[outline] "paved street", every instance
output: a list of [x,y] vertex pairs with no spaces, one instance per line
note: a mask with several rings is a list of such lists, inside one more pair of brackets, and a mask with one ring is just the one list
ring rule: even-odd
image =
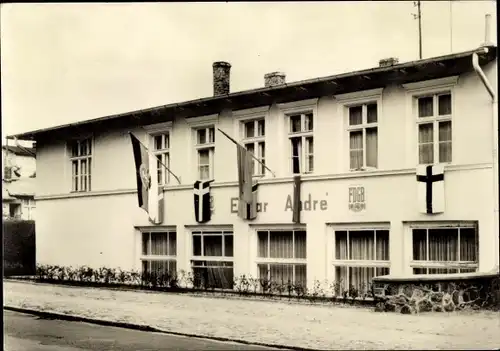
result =
[[93,350],[147,351],[160,350],[273,350],[268,348],[232,343],[228,343],[195,338],[190,338],[159,333],[144,332],[120,328],[100,326],[86,323],[45,319],[35,316],[4,310],[4,351],[70,351]]

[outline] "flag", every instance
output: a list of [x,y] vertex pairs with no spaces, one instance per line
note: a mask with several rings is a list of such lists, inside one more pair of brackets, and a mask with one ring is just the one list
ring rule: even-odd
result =
[[237,157],[238,179],[238,188],[239,192],[238,197],[238,217],[245,219],[254,219],[255,217],[251,218],[250,210],[256,203],[254,205],[254,193],[252,183],[252,168],[253,160],[249,152],[241,145],[237,144]]
[[211,211],[210,188],[210,184],[213,180],[207,181],[196,181],[194,184],[194,208],[195,218],[198,223],[204,223],[210,221],[211,217]]
[[444,184],[444,165],[419,165],[417,169],[418,206],[419,210],[422,213],[432,214],[444,212],[445,203]]
[[255,219],[257,216],[257,202],[258,204],[257,198],[257,194],[259,185],[260,184],[256,183],[252,186],[252,203],[247,205],[247,219]]
[[293,201],[293,217],[292,221],[295,223],[299,224],[300,222],[300,212],[301,208],[300,204],[301,188],[301,177],[301,175],[294,176],[294,180]]
[[144,209],[148,215],[151,222],[157,224],[162,223],[163,219],[163,190],[159,188],[156,180],[152,181],[151,176],[151,167],[156,164],[157,159],[149,153],[146,147],[131,133],[130,135],[132,144],[135,163],[138,198],[139,207]]

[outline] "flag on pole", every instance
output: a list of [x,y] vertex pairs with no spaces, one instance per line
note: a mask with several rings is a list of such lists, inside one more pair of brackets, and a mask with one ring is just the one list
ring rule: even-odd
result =
[[255,219],[257,216],[257,202],[258,204],[257,197],[259,184],[255,183],[252,187],[252,203],[247,206],[248,209],[247,213],[247,219]]
[[419,211],[423,213],[431,214],[444,212],[445,205],[444,182],[444,165],[419,165],[417,169],[418,205]]
[[237,156],[238,178],[238,191],[239,189],[238,198],[238,216],[243,219],[255,219],[256,215],[256,211],[251,211],[252,207],[256,207],[256,201],[254,201],[256,196],[257,187],[254,188],[252,184],[252,170],[253,160],[250,152],[237,143]]
[[164,205],[163,190],[159,188],[157,180],[151,180],[151,167],[156,165],[157,158],[150,154],[145,146],[131,133],[130,133],[135,163],[138,198],[139,207],[144,209],[148,215],[151,222],[155,224],[159,224],[163,222],[163,209]]
[[295,223],[299,224],[300,222],[300,214],[301,206],[300,202],[301,192],[301,177],[301,175],[294,176],[294,180],[293,201],[293,217],[292,221]]
[[207,181],[196,181],[193,186],[194,196],[194,206],[195,218],[198,223],[204,223],[210,221],[211,217],[211,209],[210,188],[210,184],[213,180]]

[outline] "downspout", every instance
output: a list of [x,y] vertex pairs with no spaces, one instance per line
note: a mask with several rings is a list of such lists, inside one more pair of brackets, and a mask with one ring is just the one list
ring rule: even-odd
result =
[[[494,211],[493,215],[494,235],[500,242],[499,223],[499,205],[498,182],[499,179],[498,174],[498,100],[497,95],[486,77],[479,64],[478,53],[473,53],[472,58],[472,64],[474,69],[480,78],[483,84],[487,90],[492,100],[492,146],[493,180]],[[484,54],[488,52],[488,48],[481,48]],[[499,260],[500,258],[500,243],[496,242],[499,247]],[[498,260],[496,270],[500,271]]]

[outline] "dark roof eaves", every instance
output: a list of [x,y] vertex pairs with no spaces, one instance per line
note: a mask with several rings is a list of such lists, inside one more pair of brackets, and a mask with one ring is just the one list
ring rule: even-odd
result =
[[378,67],[332,75],[293,82],[271,87],[264,87],[252,89],[221,95],[195,99],[178,103],[174,103],[110,115],[82,121],[46,128],[40,129],[11,136],[7,136],[8,139],[19,138],[49,132],[71,127],[91,124],[118,118],[131,116],[161,109],[168,109],[178,107],[185,107],[202,103],[233,98],[235,97],[282,90],[283,89],[311,84],[324,82],[357,76],[376,73],[382,73],[399,69],[422,65],[438,61],[455,59],[468,56],[478,52],[482,52],[483,48],[480,48],[459,53],[453,54],[443,55],[426,59],[416,60],[385,67]]

